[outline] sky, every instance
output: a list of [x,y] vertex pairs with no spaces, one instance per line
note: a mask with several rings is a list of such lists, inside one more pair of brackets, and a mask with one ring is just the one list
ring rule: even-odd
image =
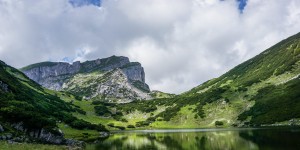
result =
[[63,61],[67,62],[91,60],[108,57],[113,55],[126,56],[132,61],[139,61],[145,69],[146,81],[152,90],[159,90],[172,93],[180,93],[188,90],[210,79],[218,77],[235,66],[252,57],[280,41],[300,31],[300,0],[294,0],[160,0],[38,0],[0,0],[0,59],[8,64],[17,68],[43,61]]

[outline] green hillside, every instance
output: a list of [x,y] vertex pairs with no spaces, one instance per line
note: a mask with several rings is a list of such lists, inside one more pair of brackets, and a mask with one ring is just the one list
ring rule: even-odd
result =
[[[154,128],[185,128],[225,126],[264,125],[272,125],[270,124],[282,125],[299,124],[300,112],[300,94],[299,90],[300,58],[300,34],[297,34],[284,40],[273,46],[251,59],[239,65],[218,78],[210,80],[180,95],[174,97],[154,100],[150,101],[143,101],[119,105],[114,107],[109,107],[121,111],[125,118],[129,118],[128,121],[136,125],[145,128],[153,127]],[[130,118],[135,113],[145,114],[136,121],[132,122]]]
[[[150,94],[158,99],[143,101],[136,101],[129,103],[109,103],[97,100],[83,100],[76,98],[69,93],[47,90],[33,82],[22,73],[15,69],[1,62],[0,75],[0,80],[2,84],[6,84],[8,88],[2,87],[1,94],[1,110],[0,108],[1,123],[13,123],[22,121],[27,128],[33,128],[62,129],[66,137],[79,139],[83,139],[87,136],[98,134],[94,130],[105,130],[101,123],[110,130],[138,129],[151,128],[196,128],[242,126],[271,125],[300,125],[300,93],[298,89],[300,88],[300,33],[282,41],[249,60],[239,65],[218,78],[210,80],[180,95],[174,95],[156,91]],[[85,77],[86,80],[90,79]]]
[[[72,113],[81,112],[83,111],[81,110],[71,103],[66,102],[57,96],[59,92],[52,92],[43,88],[39,85],[34,82],[27,77],[21,72],[14,68],[7,65],[1,61],[0,66],[0,125],[4,127],[4,133],[0,133],[0,134],[4,134],[9,133],[17,136],[20,134],[26,134],[32,131],[43,129],[50,131],[48,132],[56,133],[58,130],[58,123],[63,123],[74,129],[80,130],[84,130],[88,129],[90,130],[107,131],[101,124],[92,124],[83,120],[81,120],[73,116]],[[12,124],[20,124],[21,123],[23,128],[29,132],[23,133],[13,128]]]
[[56,62],[42,62],[34,64],[21,68],[20,70],[22,71],[25,70],[28,70],[39,67],[47,66],[51,67],[50,66],[58,65],[57,64]]

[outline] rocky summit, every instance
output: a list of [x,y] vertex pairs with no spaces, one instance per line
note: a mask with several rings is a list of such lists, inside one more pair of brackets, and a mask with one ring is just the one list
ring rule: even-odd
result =
[[82,63],[78,61],[71,64],[64,62],[43,62],[26,66],[20,70],[31,79],[46,88],[58,91],[65,91],[86,99],[93,99],[111,102],[125,102],[142,99],[151,99],[149,86],[145,82],[145,75],[144,70],[140,63],[136,62],[130,62],[129,58],[121,56],[111,56],[111,57],[84,62]]

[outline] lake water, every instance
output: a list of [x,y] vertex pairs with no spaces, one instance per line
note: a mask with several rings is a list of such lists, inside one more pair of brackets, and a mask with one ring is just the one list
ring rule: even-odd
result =
[[86,149],[113,150],[300,150],[300,128],[249,128],[243,129],[235,128],[233,129],[186,129],[164,130],[143,130],[127,131],[115,133],[108,138],[96,144],[87,145]]

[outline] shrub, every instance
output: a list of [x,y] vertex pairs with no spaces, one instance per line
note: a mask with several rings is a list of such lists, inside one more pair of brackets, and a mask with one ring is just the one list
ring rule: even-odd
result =
[[126,128],[122,126],[115,126],[115,128],[117,128],[121,130],[125,130]]
[[112,127],[114,127],[114,123],[108,123],[107,126]]
[[150,123],[149,121],[138,121],[140,122],[136,122],[136,127],[148,126]]
[[157,117],[157,121],[163,121],[163,118],[159,117],[158,119]]
[[215,126],[223,126],[225,124],[221,121],[215,121]]
[[88,128],[91,124],[85,121],[81,120],[76,120],[72,122],[71,122],[70,126],[77,129],[81,129]]
[[128,125],[127,128],[135,128],[135,126],[133,125]]
[[77,108],[75,108],[76,112],[77,112],[83,115],[86,115],[86,112],[84,110]]
[[122,119],[119,121],[123,122],[127,122],[129,121],[124,118],[120,118]]
[[99,101],[96,100],[91,103],[94,105],[98,105],[103,104],[101,103],[103,102]]
[[95,106],[94,109],[95,109],[95,113],[99,115],[100,116],[102,116],[107,113],[111,114],[111,112],[107,109],[108,108],[102,105],[98,105],[100,106]]
[[147,121],[154,122],[156,118],[154,117],[149,117],[147,120]]

